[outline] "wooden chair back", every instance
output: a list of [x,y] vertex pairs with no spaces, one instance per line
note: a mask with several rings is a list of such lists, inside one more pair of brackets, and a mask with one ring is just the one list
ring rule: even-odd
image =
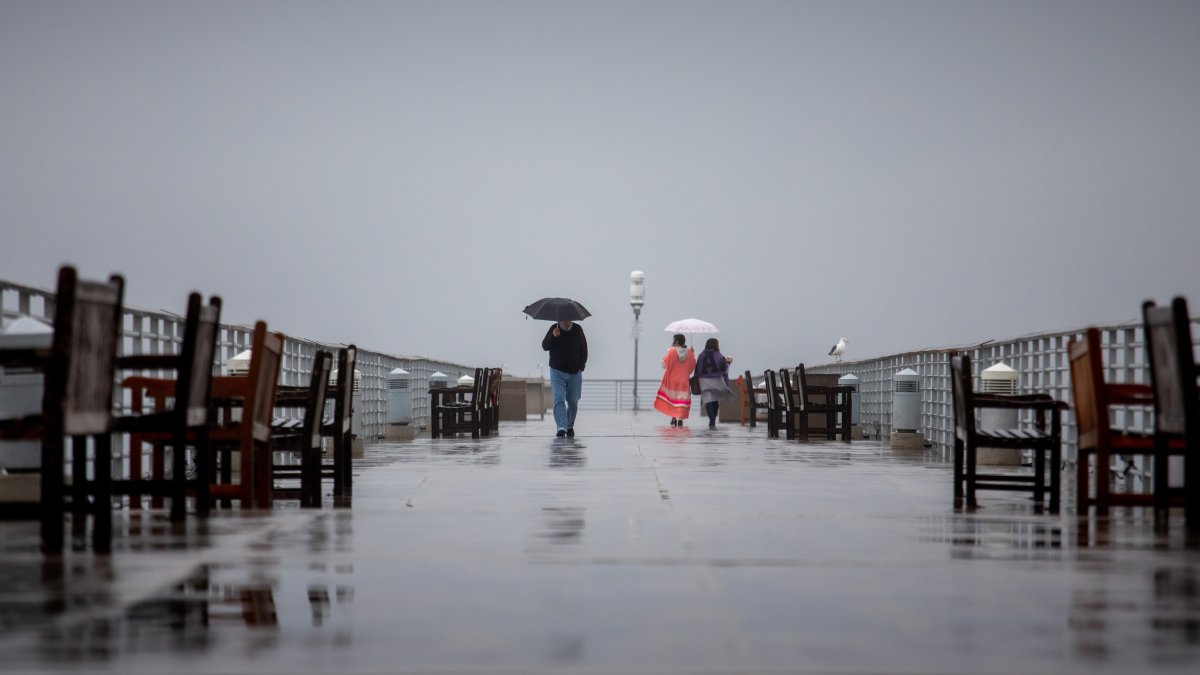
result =
[[1187,305],[1185,298],[1176,297],[1170,306],[1157,307],[1151,300],[1143,304],[1143,314],[1148,360],[1155,405],[1155,425],[1157,433],[1184,436],[1200,434],[1200,399],[1197,392],[1196,371]]
[[778,370],[781,388],[782,408],[785,414],[789,416],[795,412],[802,409],[802,401],[798,402],[796,398],[797,391],[793,384],[794,380],[792,375],[787,368],[782,368]]
[[[1187,303],[1183,297],[1175,297],[1169,307],[1157,307],[1150,301],[1143,304],[1144,325],[1155,410],[1155,445],[1160,451],[1169,447],[1172,442],[1182,443],[1182,451],[1185,456],[1182,495],[1184,501],[1186,521],[1191,528],[1200,522],[1200,459],[1196,456],[1200,449],[1200,395],[1197,384],[1198,371],[1195,362]],[[1161,452],[1156,458],[1154,473],[1156,510],[1166,510],[1173,489],[1169,486],[1168,465]]]
[[79,279],[73,267],[65,266],[60,269],[55,300],[55,330],[52,342],[52,355],[45,374],[43,410],[54,411],[52,417],[60,415],[62,433],[69,435],[87,435],[105,433],[111,428],[115,362],[122,318],[124,279],[116,274],[107,281],[91,281]]
[[309,397],[305,404],[305,415],[302,427],[303,446],[306,450],[312,448],[320,450],[322,441],[321,431],[323,416],[329,388],[329,382],[332,366],[333,354],[326,350],[318,350],[314,357],[309,386]]
[[309,507],[321,507],[322,458],[322,423],[329,385],[333,356],[329,351],[319,350],[315,355],[309,387],[309,396],[305,406],[305,414],[301,435],[301,505]]
[[780,397],[779,386],[775,371],[768,369],[764,371],[764,383],[767,394],[766,398],[768,437],[778,437],[779,427],[783,414]]
[[807,380],[804,363],[799,363],[795,370],[795,382],[796,396],[798,400],[797,407],[799,411],[804,412],[808,402],[807,399],[810,392]]
[[501,381],[503,376],[502,369],[498,367],[491,369],[489,381],[489,387],[488,404],[489,408],[487,420],[488,425],[491,432],[498,432],[500,413],[499,408]]
[[271,435],[275,401],[282,358],[284,339],[283,333],[268,333],[266,323],[259,320],[256,324],[253,340],[252,355],[248,376],[250,384],[243,406],[243,415],[250,420],[248,431],[253,440],[262,443],[268,443]]
[[334,458],[334,486],[333,493],[335,497],[349,497],[352,493],[352,434],[354,373],[356,365],[357,347],[352,344],[340,349],[338,353],[338,382],[335,390],[334,417],[331,423],[323,427],[322,434],[333,437],[334,443],[333,454]]
[[203,305],[200,294],[192,293],[189,297],[187,317],[180,354],[183,358],[178,373],[181,388],[176,395],[176,406],[184,417],[184,424],[189,427],[198,427],[207,423],[216,343],[219,330],[222,300],[214,295],[207,305]]
[[338,378],[332,427],[329,432],[336,436],[340,434],[349,434],[351,430],[353,410],[353,392],[357,350],[355,345],[349,345],[339,350],[337,370]]
[[1088,328],[1081,340],[1071,340],[1068,346],[1071,382],[1079,445],[1086,447],[1094,447],[1110,433],[1108,393],[1103,377],[1100,332],[1094,328]]
[[951,355],[951,384],[955,415],[955,429],[956,437],[965,441],[975,432],[975,410],[973,398],[973,388],[971,364],[970,357],[964,354]]

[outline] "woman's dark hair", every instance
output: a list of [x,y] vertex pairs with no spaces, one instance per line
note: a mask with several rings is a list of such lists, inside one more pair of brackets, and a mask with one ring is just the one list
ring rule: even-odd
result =
[[717,338],[708,338],[705,344],[705,349],[719,351],[719,344]]
[[673,344],[677,346],[686,346],[686,339],[684,335],[680,334],[675,334],[673,337]]

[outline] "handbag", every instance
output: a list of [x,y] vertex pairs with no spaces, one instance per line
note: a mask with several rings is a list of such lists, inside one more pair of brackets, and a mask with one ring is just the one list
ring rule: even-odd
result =
[[689,378],[690,390],[693,395],[698,395],[702,394],[698,375],[693,375]]

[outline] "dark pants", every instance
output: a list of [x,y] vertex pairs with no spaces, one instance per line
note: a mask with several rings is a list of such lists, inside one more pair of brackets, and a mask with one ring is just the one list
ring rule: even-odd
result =
[[705,404],[705,409],[710,422],[710,424],[715,424],[719,409],[719,402],[713,401]]

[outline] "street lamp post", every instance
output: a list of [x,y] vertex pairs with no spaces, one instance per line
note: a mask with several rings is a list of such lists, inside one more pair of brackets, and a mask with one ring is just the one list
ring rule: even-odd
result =
[[638,409],[638,339],[640,335],[640,315],[644,302],[644,273],[640,271],[633,271],[630,275],[630,302],[634,315],[633,329],[634,347],[633,407],[635,414]]

